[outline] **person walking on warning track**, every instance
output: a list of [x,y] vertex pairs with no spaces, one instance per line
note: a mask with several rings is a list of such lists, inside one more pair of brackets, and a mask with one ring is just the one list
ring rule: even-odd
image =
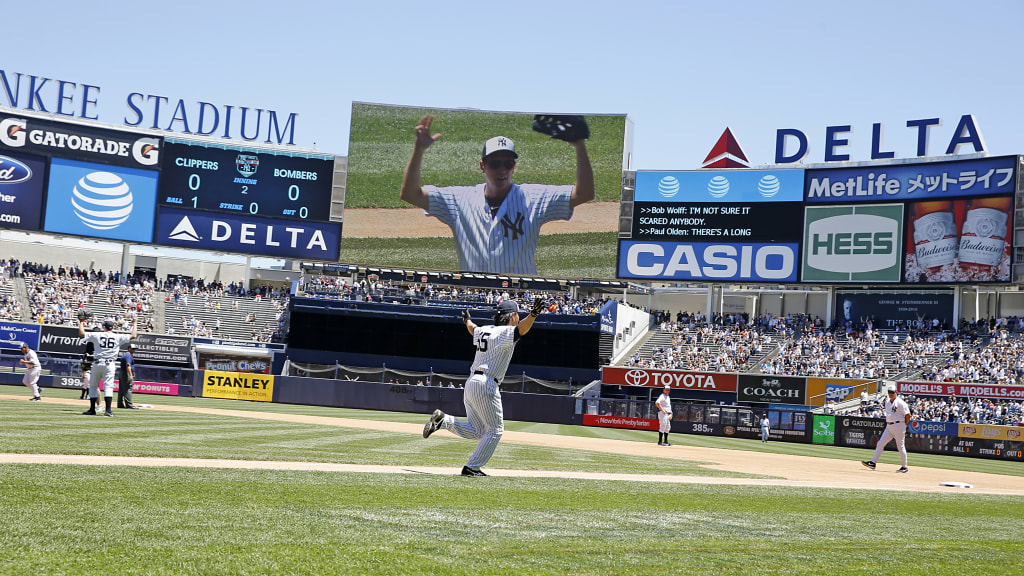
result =
[[659,427],[659,446],[672,446],[667,439],[671,429],[672,410],[670,396],[672,386],[666,385],[662,393],[658,398],[655,403],[659,411],[658,415]]
[[465,385],[464,400],[468,421],[460,420],[439,410],[435,410],[423,429],[423,437],[427,438],[441,426],[463,438],[480,440],[460,473],[464,476],[487,476],[480,468],[489,461],[503,434],[503,412],[499,388],[519,339],[530,331],[536,317],[543,312],[545,301],[538,297],[535,301],[529,314],[519,309],[515,301],[507,299],[498,305],[493,326],[478,326],[471,320],[468,309],[463,311],[462,320],[472,337],[476,351],[471,369],[472,373]]
[[767,443],[768,441],[770,429],[770,421],[767,414],[763,414],[760,421],[761,433],[761,438],[763,443]]
[[872,470],[876,470],[876,465],[885,447],[891,440],[895,440],[897,449],[901,458],[901,467],[896,471],[903,474],[908,472],[908,464],[905,437],[907,426],[912,418],[910,409],[906,402],[897,395],[897,389],[895,384],[888,384],[887,389],[888,399],[884,402],[883,407],[887,425],[877,445],[872,459],[868,461],[863,461],[862,464]]
[[41,395],[38,382],[41,371],[41,366],[36,352],[30,349],[26,343],[21,343],[20,350],[24,357],[18,361],[26,367],[26,371],[23,378],[23,383],[32,390],[33,394],[32,401],[41,401]]

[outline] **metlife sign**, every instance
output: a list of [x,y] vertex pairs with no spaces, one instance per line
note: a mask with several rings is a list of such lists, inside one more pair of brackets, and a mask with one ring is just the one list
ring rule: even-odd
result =
[[37,156],[3,151],[0,155],[0,227],[27,230],[39,230],[41,223],[45,179],[46,175],[46,158]]
[[51,161],[44,229],[49,232],[144,243],[152,242],[158,172],[129,168],[120,168],[53,157]]
[[871,205],[809,206],[805,209],[804,252],[801,277],[803,282],[899,282],[901,277],[901,256],[903,252],[903,222],[904,206],[900,204]]
[[1015,192],[1015,178],[1016,156],[946,162],[883,165],[849,168],[818,170],[807,170],[806,177],[805,202],[810,203],[836,203],[923,200],[938,198],[991,195]]
[[155,243],[178,247],[261,255],[283,258],[296,258],[337,261],[340,248],[341,224],[332,222],[300,222],[289,220],[185,210],[161,206],[157,221]]
[[159,170],[161,138],[119,130],[113,130],[78,124],[52,121],[0,112],[0,152],[11,151],[26,152],[132,168]]

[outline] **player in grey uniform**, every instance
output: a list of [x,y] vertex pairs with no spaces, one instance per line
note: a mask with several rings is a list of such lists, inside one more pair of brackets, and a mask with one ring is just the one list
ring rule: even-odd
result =
[[471,369],[472,374],[465,384],[464,401],[468,420],[460,420],[446,414],[436,409],[424,427],[423,435],[426,439],[435,431],[442,427],[464,438],[479,439],[478,445],[461,471],[463,476],[487,476],[480,469],[491,457],[503,433],[503,414],[499,385],[504,376],[519,338],[529,332],[536,318],[542,311],[544,304],[543,299],[537,298],[529,315],[519,309],[515,301],[507,300],[498,305],[494,326],[477,326],[470,318],[468,310],[463,311],[462,319],[473,338],[473,344],[476,350]]
[[24,357],[18,361],[26,367],[26,371],[22,382],[33,391],[32,401],[41,401],[41,395],[38,382],[41,371],[41,366],[37,355],[35,351],[31,350],[27,344],[22,343],[20,350]]
[[671,386],[666,385],[662,393],[656,401],[656,405],[659,411],[658,415],[659,427],[659,446],[671,446],[668,440],[668,436],[671,430],[671,419],[673,414],[670,401]]
[[467,271],[537,275],[535,253],[541,226],[548,221],[571,219],[575,207],[594,198],[595,193],[593,172],[584,139],[571,142],[576,152],[576,182],[574,186],[551,186],[535,184],[513,185],[512,180],[518,156],[511,138],[497,136],[485,141],[480,166],[486,182],[475,186],[421,186],[421,171],[424,153],[440,137],[439,133],[431,135],[430,130],[433,116],[423,116],[416,130],[416,138],[412,154],[404,174],[401,193],[401,199],[425,210],[427,216],[434,216],[452,229],[460,270]]
[[114,324],[113,320],[105,320],[102,324],[102,331],[92,332],[86,334],[84,325],[80,320],[79,327],[79,335],[94,346],[94,360],[90,380],[90,409],[82,414],[89,415],[95,415],[98,398],[98,387],[101,380],[104,386],[105,416],[113,417],[111,406],[114,389],[114,382],[116,371],[116,365],[121,345],[137,337],[137,318],[133,318],[131,335],[113,332]]
[[903,474],[908,472],[908,463],[905,442],[905,435],[907,427],[912,417],[909,407],[903,399],[897,396],[897,387],[893,384],[888,384],[887,389],[888,398],[883,406],[885,417],[887,423],[886,428],[878,442],[872,459],[868,461],[863,461],[862,464],[870,469],[875,470],[878,461],[885,447],[890,441],[895,440],[897,448],[901,458],[901,467],[896,471]]

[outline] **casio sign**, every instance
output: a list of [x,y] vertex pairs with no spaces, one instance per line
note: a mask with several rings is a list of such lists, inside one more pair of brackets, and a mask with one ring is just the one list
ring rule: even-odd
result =
[[625,269],[623,276],[645,278],[713,279],[720,280],[742,279],[776,281],[788,281],[796,279],[796,244],[730,244],[623,242],[622,258]]
[[898,263],[898,255],[896,250],[899,231],[899,222],[890,218],[867,214],[849,214],[820,219],[813,222],[808,226],[808,252],[807,263],[815,268],[831,272],[851,273],[875,271],[888,268]]

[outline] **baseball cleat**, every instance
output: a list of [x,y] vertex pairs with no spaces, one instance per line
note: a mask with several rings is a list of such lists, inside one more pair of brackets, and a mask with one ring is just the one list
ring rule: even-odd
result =
[[875,462],[871,461],[862,461],[862,464],[866,467],[872,470],[876,470],[876,466]]
[[909,471],[907,467],[901,467],[896,471],[899,473],[908,473]]
[[423,431],[423,437],[427,438],[441,427],[445,414],[437,408],[432,414],[428,421],[425,425]]
[[32,398],[31,397],[30,401],[41,401],[41,397],[40,396],[36,396]]
[[109,417],[114,417],[114,415],[112,411],[105,411],[104,414],[104,416]]
[[461,476],[488,476],[483,471],[478,468],[473,468],[468,466],[464,466],[461,472]]
[[97,415],[97,412],[94,410],[90,409],[90,410],[85,411],[81,414],[84,415]]

